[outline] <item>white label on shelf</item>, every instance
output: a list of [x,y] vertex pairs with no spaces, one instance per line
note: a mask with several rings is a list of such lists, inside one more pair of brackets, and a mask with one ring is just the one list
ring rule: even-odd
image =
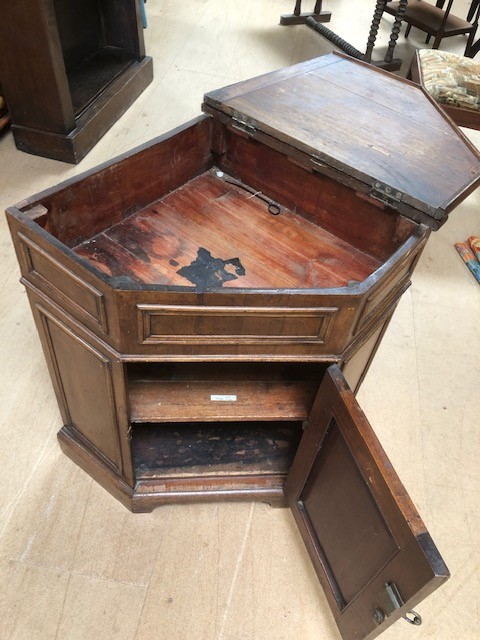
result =
[[211,401],[224,402],[233,402],[237,401],[237,396],[235,395],[210,395]]

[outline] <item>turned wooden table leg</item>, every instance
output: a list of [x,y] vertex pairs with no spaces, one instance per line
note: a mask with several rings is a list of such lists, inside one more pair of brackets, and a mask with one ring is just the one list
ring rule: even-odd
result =
[[393,59],[393,54],[400,31],[404,15],[408,4],[408,0],[400,0],[398,8],[395,17],[391,32],[390,39],[384,61],[390,70],[396,70],[400,68],[402,61],[399,59]]
[[365,62],[370,62],[378,33],[381,19],[383,15],[385,8],[387,0],[377,0],[368,37],[366,50],[364,58]]
[[322,11],[322,0],[316,0],[313,12],[301,12],[301,6],[302,0],[296,0],[295,6],[292,14],[285,14],[280,17],[280,25],[292,25],[305,24],[308,17],[311,17],[318,22],[329,22],[331,18],[331,12],[327,11]]

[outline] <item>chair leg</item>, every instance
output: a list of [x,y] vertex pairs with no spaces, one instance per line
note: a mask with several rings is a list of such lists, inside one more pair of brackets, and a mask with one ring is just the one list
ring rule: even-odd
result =
[[469,10],[467,16],[466,20],[471,23],[474,16],[474,15],[480,1],[480,0],[472,0],[472,2]]
[[436,34],[433,45],[432,44],[432,49],[438,49],[440,45],[441,41],[443,37],[443,32]]
[[473,58],[476,53],[473,48],[474,44],[473,44],[477,29],[476,25],[475,27],[470,33],[467,42],[464,54],[465,57],[468,57]]
[[405,38],[408,38],[411,30],[412,25],[410,24],[408,24],[405,32]]
[[425,42],[427,45],[430,41],[431,36],[428,33],[425,41]]

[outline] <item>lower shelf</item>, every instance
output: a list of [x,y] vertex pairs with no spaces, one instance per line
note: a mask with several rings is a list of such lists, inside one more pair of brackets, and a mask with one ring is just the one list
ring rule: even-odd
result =
[[133,424],[132,429],[132,451],[137,481],[165,478],[186,478],[224,476],[286,475],[290,468],[303,431],[301,422],[280,423],[250,422],[239,423],[179,423],[155,424]]
[[132,53],[117,47],[103,46],[93,53],[79,64],[67,72],[68,79],[75,116],[77,117],[106,89],[108,85],[131,65],[135,59]]

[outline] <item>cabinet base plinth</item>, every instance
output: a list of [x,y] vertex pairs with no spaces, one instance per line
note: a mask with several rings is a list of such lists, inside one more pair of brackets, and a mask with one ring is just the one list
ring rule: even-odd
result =
[[58,439],[63,452],[126,507],[133,512],[150,512],[155,508],[164,504],[198,502],[237,501],[259,501],[267,503],[274,507],[287,507],[283,491],[285,475],[230,476],[174,478],[139,480],[133,489],[91,450],[67,427],[63,427],[58,433]]
[[76,119],[76,127],[70,132],[64,134],[50,131],[34,129],[12,123],[12,131],[17,148],[22,151],[33,154],[69,163],[76,164],[80,162],[108,130],[133,103],[151,82],[153,78],[153,65],[151,57],[146,57],[141,61],[132,64]]

